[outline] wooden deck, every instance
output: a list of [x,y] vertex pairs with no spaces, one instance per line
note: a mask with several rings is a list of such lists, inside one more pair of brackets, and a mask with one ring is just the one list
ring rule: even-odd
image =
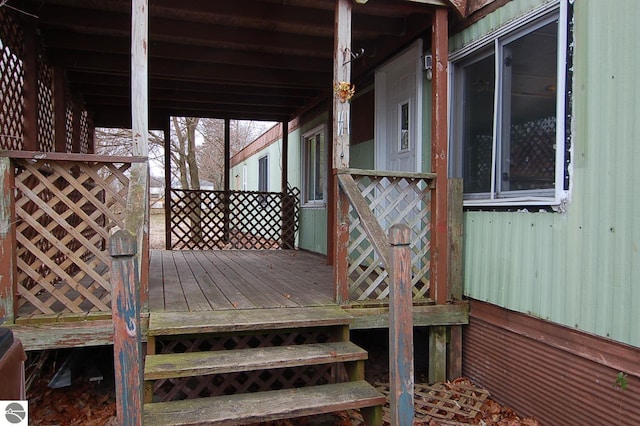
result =
[[334,304],[332,268],[326,264],[325,257],[301,251],[281,250],[256,250],[178,251],[152,250],[150,258],[149,283],[149,312],[193,312],[217,310],[322,306]]
[[[185,321],[196,321],[204,315],[220,314],[230,310],[249,312],[250,310],[313,307],[337,305],[333,297],[333,273],[324,256],[301,251],[283,250],[165,251],[152,249],[150,257],[148,311],[143,310],[140,323],[143,341],[147,340],[150,317],[160,313],[180,312]],[[58,315],[51,317],[24,318],[17,324],[11,326],[27,350],[36,350],[85,346],[108,345],[113,343],[113,325],[110,312],[78,315]],[[429,301],[413,304],[414,326],[457,325],[468,323],[468,306],[466,302],[438,305]],[[364,302],[352,301],[341,306],[352,319],[350,327],[354,329],[387,328],[389,324],[388,300]]]

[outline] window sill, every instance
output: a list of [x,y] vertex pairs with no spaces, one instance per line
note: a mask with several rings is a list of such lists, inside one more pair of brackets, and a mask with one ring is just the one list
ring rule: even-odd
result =
[[512,197],[514,198],[490,199],[465,199],[463,202],[463,207],[468,210],[483,210],[485,209],[500,210],[504,209],[510,211],[551,211],[562,212],[566,211],[566,207],[568,200],[566,197],[553,198],[547,197]]

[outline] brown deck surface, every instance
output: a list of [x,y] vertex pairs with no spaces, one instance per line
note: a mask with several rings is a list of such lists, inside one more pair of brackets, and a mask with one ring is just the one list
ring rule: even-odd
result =
[[284,250],[261,250],[177,251],[152,250],[150,258],[149,285],[149,308],[151,312],[166,311],[174,312],[291,307],[334,305],[332,268],[326,265],[325,257],[305,252]]

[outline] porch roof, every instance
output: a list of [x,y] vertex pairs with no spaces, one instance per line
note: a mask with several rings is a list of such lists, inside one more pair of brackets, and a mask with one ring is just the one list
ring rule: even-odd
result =
[[[167,116],[191,116],[278,121],[290,120],[319,102],[328,100],[332,89],[335,0],[235,0],[231,2],[213,2],[201,0],[151,0],[149,6],[149,123],[151,128],[163,128]],[[18,8],[36,16],[34,20],[42,36],[52,64],[63,69],[74,92],[79,92],[97,127],[129,127],[131,98],[131,5],[129,0],[23,0]],[[430,38],[433,5],[447,5],[443,0],[420,1],[372,0],[365,4],[353,4],[352,35],[352,51],[365,53],[353,63],[352,80],[357,85],[371,77],[374,69],[395,52],[420,35]]]

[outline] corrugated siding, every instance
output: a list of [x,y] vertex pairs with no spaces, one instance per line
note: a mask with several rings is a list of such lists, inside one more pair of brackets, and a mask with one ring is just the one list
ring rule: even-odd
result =
[[[640,347],[640,199],[637,195],[640,182],[640,94],[639,70],[640,36],[636,27],[640,16],[640,3],[636,0],[619,0],[614,3],[595,0],[576,0],[574,6],[575,29],[573,139],[571,198],[565,213],[465,212],[465,292],[468,296]],[[510,3],[482,22],[468,29],[452,41],[470,40],[537,2],[527,0]]]
[[[517,333],[506,330],[474,316],[475,307],[472,302],[470,325],[465,327],[463,345],[465,355],[463,359],[463,375],[470,378],[473,382],[490,390],[492,397],[501,403],[509,406],[521,415],[536,417],[544,426],[591,425],[623,425],[636,426],[640,417],[640,377],[627,376],[627,387],[625,391],[614,386],[619,371],[550,345],[526,337],[527,331],[526,327]],[[578,348],[584,350],[592,348]]]

